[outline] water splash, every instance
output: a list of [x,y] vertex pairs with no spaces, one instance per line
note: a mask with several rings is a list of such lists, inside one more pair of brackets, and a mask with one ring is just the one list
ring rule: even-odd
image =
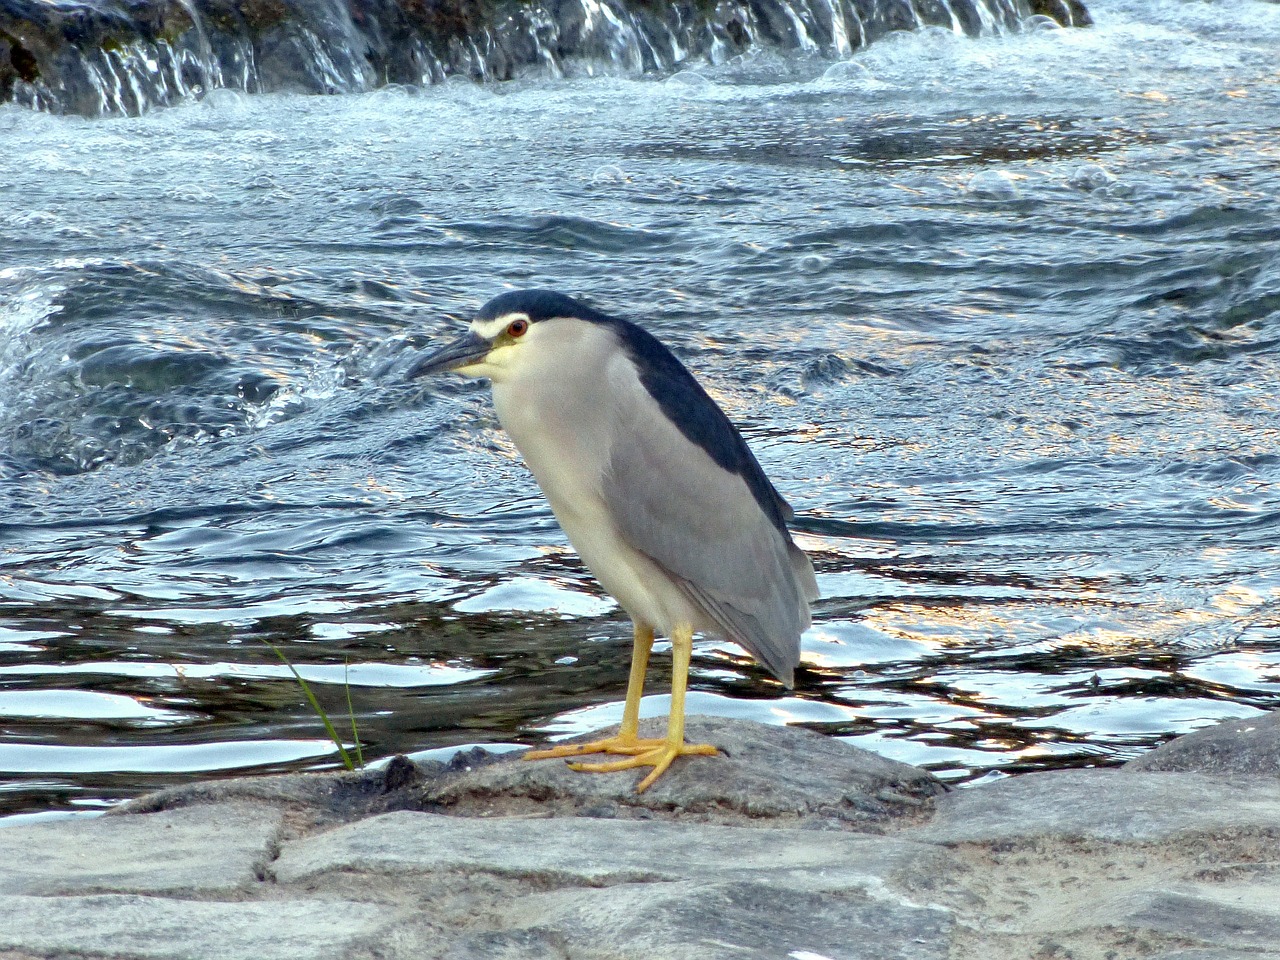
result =
[[0,0],[0,99],[48,112],[94,116],[139,114],[226,87],[252,92],[297,91],[326,94],[360,92],[391,84],[425,85],[456,76],[501,81],[535,69],[556,76],[607,73],[628,75],[669,70],[693,58],[717,63],[760,45],[843,58],[890,32],[935,27],[975,37],[1016,30],[1048,19],[1065,26],[1090,23],[1078,0],[725,0],[716,3],[682,0],[662,5],[633,0],[571,0],[563,4],[480,2],[466,7],[432,8],[386,0],[355,9],[336,0],[320,3],[239,4],[231,13],[207,0],[155,0],[125,8],[106,0],[31,5],[14,0]]
[[[63,308],[56,301],[65,288],[65,282],[43,276],[38,269],[26,267],[0,268],[0,380],[11,381],[17,377],[27,358],[29,333]],[[0,420],[4,417],[13,398],[11,394],[0,392]],[[74,270],[78,264],[69,260],[54,265],[54,269]],[[29,215],[21,219],[29,221],[39,215]],[[16,225],[17,218],[9,218],[11,225]]]

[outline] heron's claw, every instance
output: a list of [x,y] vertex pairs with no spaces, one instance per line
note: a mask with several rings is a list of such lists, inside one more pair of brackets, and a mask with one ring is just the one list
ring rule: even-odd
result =
[[[636,792],[641,793],[648,789],[668,768],[676,757],[690,755],[715,756],[718,752],[714,745],[706,744],[673,743],[663,740],[647,742],[653,746],[642,751],[637,750],[593,751],[598,752],[622,752],[633,753],[627,759],[595,763],[569,763],[570,769],[583,772],[614,772],[642,766],[651,766],[655,768],[636,786]],[[636,741],[641,745],[647,741]]]
[[571,770],[587,772],[612,772],[647,766],[654,768],[637,784],[636,793],[644,792],[667,770],[676,757],[692,755],[711,756],[719,752],[711,744],[689,744],[684,742],[685,701],[693,635],[691,625],[681,623],[672,632],[673,659],[671,705],[668,719],[667,736],[661,739],[643,739],[638,736],[640,703],[646,668],[653,639],[653,629],[638,621],[635,628],[633,657],[622,721],[617,734],[604,739],[578,744],[568,744],[526,753],[524,759],[531,760],[579,757],[591,754],[623,755],[626,759],[602,762],[570,762]]
[[642,754],[662,746],[666,743],[666,739],[642,739],[631,737],[614,736],[609,738],[577,744],[568,744],[541,750],[530,751],[523,756],[523,760],[535,760],[574,757],[599,753],[629,755]]

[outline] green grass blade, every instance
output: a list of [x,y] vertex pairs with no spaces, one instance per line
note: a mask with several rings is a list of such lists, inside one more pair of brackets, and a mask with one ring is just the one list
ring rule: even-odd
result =
[[263,641],[290,670],[303,691],[312,709],[322,721],[328,735],[337,748],[343,763],[347,770],[355,770],[354,765],[326,712],[320,704],[307,683],[294,666],[279,648],[269,642]]
[[344,684],[353,737],[354,748],[356,753],[356,762],[362,770],[365,765],[363,757],[361,741],[359,737],[349,681],[349,659],[344,657]]

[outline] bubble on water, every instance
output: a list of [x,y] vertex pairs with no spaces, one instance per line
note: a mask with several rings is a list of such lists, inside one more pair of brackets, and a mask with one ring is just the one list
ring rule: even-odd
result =
[[1139,192],[1138,188],[1132,184],[1117,180],[1107,186],[1095,191],[1096,194],[1115,199],[1130,199],[1136,197]]
[[33,227],[54,224],[59,220],[56,214],[46,211],[30,211],[11,214],[0,218],[0,222],[21,228]]
[[1035,32],[1058,31],[1065,29],[1060,23],[1051,17],[1044,15],[1034,15],[1021,20],[1021,28],[1027,32]]
[[231,112],[240,112],[246,110],[250,104],[249,96],[244,92],[236,89],[219,87],[207,91],[200,100],[201,106],[207,109]]
[[913,32],[916,36],[935,43],[950,43],[956,41],[967,42],[967,37],[953,29],[935,24],[925,24]]
[[215,199],[215,194],[199,184],[188,183],[175,186],[163,190],[163,196],[167,199],[182,203],[205,204]]
[[606,164],[598,167],[592,172],[591,181],[593,185],[602,185],[623,184],[629,182],[629,177],[618,165]]
[[842,61],[829,67],[824,71],[822,79],[828,81],[858,81],[871,79],[872,75],[869,69],[861,63],[853,61]]
[[966,187],[966,191],[972,195],[988,199],[1003,200],[1015,200],[1021,196],[1021,192],[1013,177],[1005,172],[992,170],[983,170],[973,176]]
[[888,89],[890,85],[877,78],[863,63],[849,60],[833,64],[825,70],[819,81],[821,85],[831,85],[871,91]]
[[682,70],[669,77],[666,82],[670,84],[696,86],[706,86],[710,82],[707,77],[702,74],[692,70]]
[[1068,175],[1067,181],[1069,185],[1077,189],[1092,192],[1109,187],[1116,182],[1116,177],[1099,164],[1085,164],[1077,167]]
[[420,93],[420,88],[412,84],[389,83],[372,91],[368,96],[372,101],[386,100],[400,100],[415,96]]
[[663,82],[663,86],[680,94],[693,96],[704,95],[708,93],[712,86],[711,81],[705,76],[691,70],[685,70],[672,75]]
[[798,266],[801,272],[808,274],[817,274],[822,272],[830,265],[830,259],[818,254],[806,254],[799,259]]

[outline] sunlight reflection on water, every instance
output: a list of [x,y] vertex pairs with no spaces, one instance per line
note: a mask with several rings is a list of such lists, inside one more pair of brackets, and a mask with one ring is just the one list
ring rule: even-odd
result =
[[[763,56],[661,82],[612,78],[442,86],[418,96],[242,97],[98,124],[0,108],[7,148],[0,164],[0,413],[0,761],[3,811],[99,804],[196,774],[334,766],[334,753],[269,643],[281,646],[336,715],[349,685],[368,755],[559,738],[619,720],[632,638],[624,616],[579,566],[477,384],[403,382],[410,355],[457,329],[457,319],[506,286],[556,285],[642,321],[682,355],[737,422],[797,512],[798,539],[815,558],[822,593],[795,691],[785,693],[731,644],[701,639],[693,663],[691,710],[808,726],[960,780],[1029,769],[1120,762],[1174,734],[1280,703],[1280,436],[1276,144],[1258,130],[1258,110],[1280,104],[1274,79],[1280,8],[1097,1],[1097,28],[981,39],[905,34],[844,64]],[[645,716],[665,713],[663,654],[653,664]]]

